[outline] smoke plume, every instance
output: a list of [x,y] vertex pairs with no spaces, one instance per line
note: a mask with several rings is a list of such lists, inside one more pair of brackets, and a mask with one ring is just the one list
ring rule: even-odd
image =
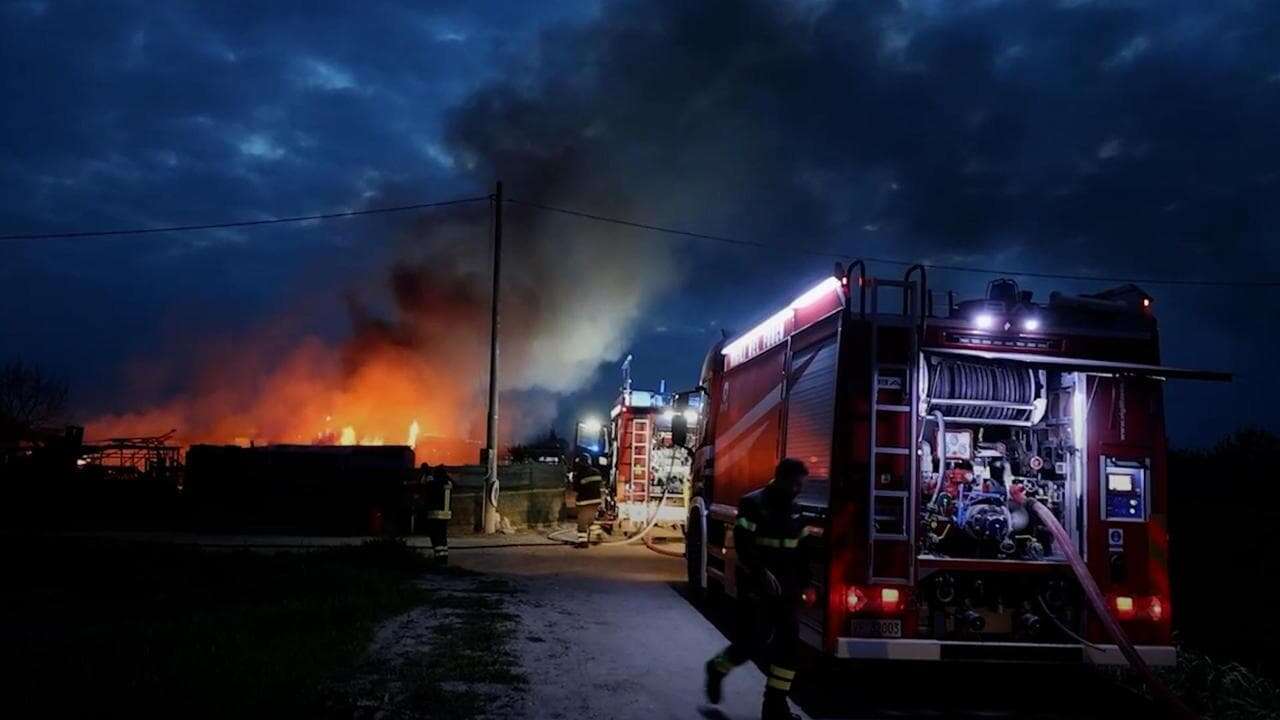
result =
[[[1277,246],[1268,242],[1280,152],[1273,121],[1280,109],[1275,10],[1266,5],[1226,4],[1210,13],[1197,3],[688,2],[607,2],[590,22],[551,29],[533,48],[511,49],[498,79],[478,88],[448,113],[438,154],[457,173],[459,186],[484,187],[501,177],[513,198],[760,240],[823,246],[845,252],[989,266],[994,258],[1037,271],[1180,276],[1194,257],[1197,272],[1222,277],[1239,268],[1274,266]],[[310,340],[228,383],[225,370],[204,369],[196,389],[162,408],[101,423],[108,428],[177,426],[191,437],[301,439],[354,426],[356,436],[398,441],[415,418],[424,434],[479,439],[487,361],[489,228],[483,216],[425,214],[393,238],[401,252],[386,278],[392,303],[353,302],[351,339],[339,347]],[[508,438],[545,427],[559,397],[585,386],[602,365],[625,353],[640,319],[692,267],[714,280],[692,288],[692,302],[762,281],[776,267],[754,255],[726,257],[629,230],[513,205],[506,207],[503,292],[503,388],[511,399]],[[1274,319],[1249,304],[1220,295],[1180,307],[1186,338],[1203,338],[1206,317],[1222,317],[1221,332],[1267,338]],[[379,197],[410,195],[411,189],[387,185]]]

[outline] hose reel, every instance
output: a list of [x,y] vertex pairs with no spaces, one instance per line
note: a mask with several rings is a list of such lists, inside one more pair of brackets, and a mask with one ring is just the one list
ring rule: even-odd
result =
[[947,423],[1008,425],[1027,427],[1040,421],[1046,410],[1044,371],[1018,363],[973,362],[934,358],[927,365],[927,394],[923,399],[925,415],[940,411]]

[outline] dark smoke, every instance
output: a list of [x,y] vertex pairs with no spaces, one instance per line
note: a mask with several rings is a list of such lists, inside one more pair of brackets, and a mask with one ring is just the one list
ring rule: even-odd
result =
[[970,254],[1004,248],[1070,247],[1056,265],[1066,272],[1094,272],[1100,262],[1134,269],[1148,263],[1155,243],[1214,253],[1204,271],[1227,275],[1254,251],[1279,175],[1280,137],[1273,129],[1280,102],[1280,12],[1254,4],[1228,4],[1197,30],[1186,24],[1196,5],[1122,3],[666,2],[607,3],[599,19],[585,26],[552,31],[510,79],[482,89],[451,115],[449,137],[456,155],[480,178],[505,177],[515,191],[533,199],[713,226],[727,217],[756,237],[823,238],[852,229],[895,236],[900,255]]
[[[1280,245],[1270,239],[1280,217],[1274,198],[1280,184],[1280,8],[1257,3],[997,2],[659,2],[609,2],[593,22],[548,32],[533,55],[513,64],[507,78],[475,93],[449,119],[450,148],[477,177],[504,177],[515,192],[529,199],[777,243],[816,245],[850,253],[1066,273],[1181,277],[1275,277]],[[1166,317],[1167,350],[1181,361],[1263,372],[1256,359],[1274,350],[1271,291],[1187,291],[1153,287]],[[694,296],[734,291],[730,277],[759,278],[777,271],[767,257],[735,257],[718,247],[675,246],[655,238],[626,262],[675,256],[671,263],[692,272]],[[595,267],[631,272],[612,252],[631,231],[566,223],[521,214],[537,253],[565,248],[582,262],[565,264],[577,277]],[[1265,415],[1258,393],[1275,391],[1245,382],[1231,390],[1240,400],[1228,422]],[[1211,319],[1223,343],[1192,341]],[[617,353],[601,336],[588,356],[598,360]],[[583,297],[618,297],[608,281]],[[629,318],[653,297],[639,286]],[[1102,284],[1068,284],[1067,290],[1097,291]],[[1042,297],[1055,285],[1030,280]]]

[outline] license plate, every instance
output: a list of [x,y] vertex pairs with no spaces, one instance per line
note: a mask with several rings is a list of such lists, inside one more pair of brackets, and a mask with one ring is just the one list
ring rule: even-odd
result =
[[890,638],[902,638],[902,621],[897,619],[853,619],[851,623],[851,632],[854,637]]

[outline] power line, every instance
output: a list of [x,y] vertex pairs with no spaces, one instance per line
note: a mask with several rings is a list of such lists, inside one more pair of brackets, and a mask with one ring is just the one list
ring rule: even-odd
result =
[[[580,218],[689,238],[798,254],[842,260],[854,258],[850,253],[837,253],[792,245],[785,247],[763,242],[690,231],[570,209],[514,198],[507,198],[506,202]],[[1280,287],[1280,280],[1203,280],[1085,275],[1035,272],[1019,270],[923,263],[929,269],[982,274],[1098,282],[1139,283],[1155,285],[1213,287],[1252,287],[1257,288]],[[860,256],[863,261],[903,266],[916,265],[916,261],[889,258]]]
[[67,232],[0,235],[0,241],[68,239],[113,236],[131,236],[162,233],[235,228],[333,219],[400,212],[457,205],[490,200],[488,195],[435,202],[308,215],[263,219],[161,227],[74,231]]
[[[0,241],[71,239],[117,236],[132,236],[165,233],[236,228],[325,220],[428,209],[493,200],[492,196],[486,195],[441,201],[300,216],[173,226],[0,235]],[[507,197],[504,202],[579,218],[665,234],[738,246],[840,260],[852,259],[851,253],[839,253],[794,245],[784,247],[764,242],[698,232],[549,205],[537,202]],[[1201,287],[1260,288],[1280,287],[1280,280],[1206,280],[1069,274],[929,263],[923,263],[928,269],[988,275],[1003,275],[1091,282],[1128,282],[1155,285]],[[915,265],[915,261],[892,258],[862,256],[863,261],[902,266]]]
[[[708,240],[729,244],[762,248],[777,251],[787,250],[778,246],[762,242],[739,239],[665,227],[590,213],[562,208],[514,198],[507,198],[506,202],[576,217],[679,236]],[[836,259],[846,259],[849,255],[800,248],[799,253]]]

